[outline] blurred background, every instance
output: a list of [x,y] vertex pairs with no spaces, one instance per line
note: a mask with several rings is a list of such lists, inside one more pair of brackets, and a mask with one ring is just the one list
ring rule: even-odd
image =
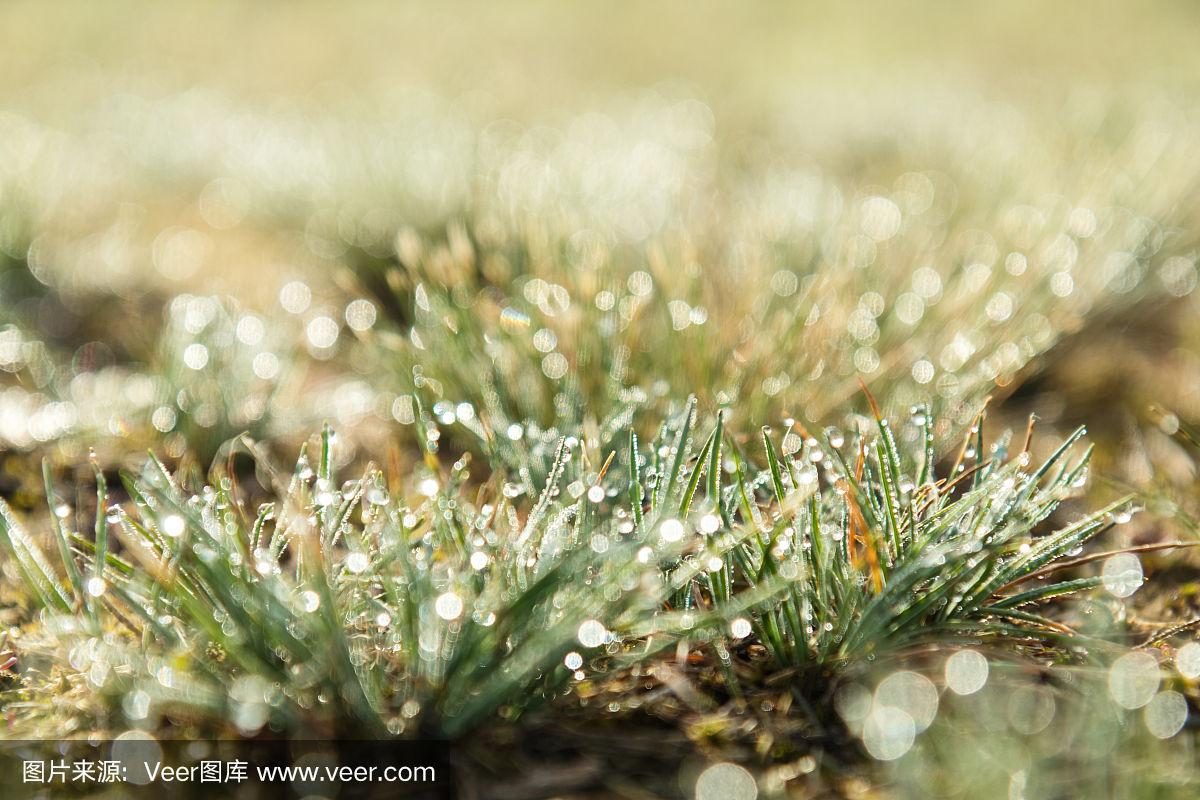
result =
[[[535,245],[592,231],[610,248],[662,252],[663,274],[685,259],[695,263],[687,290],[728,308],[695,305],[725,331],[760,313],[739,286],[765,285],[782,269],[822,276],[822,293],[841,292],[831,327],[852,329],[864,279],[837,281],[839,271],[867,271],[903,319],[899,285],[925,267],[938,273],[939,286],[916,287],[913,333],[880,325],[847,344],[826,329],[829,357],[803,365],[817,374],[837,361],[854,368],[792,400],[820,422],[854,395],[854,378],[900,374],[927,358],[940,375],[927,383],[950,400],[999,394],[1018,425],[1034,406],[1050,425],[1088,422],[1112,443],[1100,462],[1143,484],[1163,458],[1175,477],[1191,469],[1158,432],[1197,415],[1195,318],[1178,301],[1195,287],[1193,248],[1195,37],[1200,15],[1187,3],[968,6],[908,3],[881,8],[620,3],[570,8],[551,3],[422,5],[60,4],[13,3],[0,12],[17,45],[0,56],[4,294],[16,391],[6,394],[5,437],[16,447],[63,439],[72,458],[69,430],[119,436],[183,432],[203,456],[244,427],[282,433],[363,403],[390,409],[391,401],[366,396],[385,387],[345,382],[352,330],[339,337],[350,297],[367,294],[406,333],[403,240],[409,234],[442,242],[457,224],[476,242],[501,229],[539,269]],[[937,324],[973,326],[974,300],[923,315],[957,273],[967,285],[999,282],[970,272],[974,263],[1015,278],[992,318],[1024,327],[1016,356],[997,339],[994,363],[964,377],[985,353],[971,335],[937,342]],[[259,315],[243,335],[242,389],[214,385],[219,350],[244,311]],[[1040,248],[1049,287],[1034,288],[1004,251],[1018,243]],[[763,354],[758,396],[796,396],[795,374],[769,373],[784,352]],[[215,306],[171,297],[224,297],[229,331],[216,333]],[[192,381],[194,397],[180,405],[176,386],[150,385],[163,376]],[[290,403],[271,405],[278,383],[291,376]],[[756,410],[757,421],[797,409],[775,403]],[[686,372],[689,384],[714,381],[705,365]],[[285,355],[292,348],[316,357],[315,369]],[[896,391],[895,407],[930,393]],[[889,229],[893,208],[907,215],[898,233]],[[373,360],[363,356],[352,373],[369,374]]]
[[[1149,511],[1111,535],[1115,547],[1196,534],[1196,460],[1200,426],[1200,318],[1196,306],[1200,236],[1200,9],[1193,2],[780,4],[610,2],[591,4],[524,3],[3,3],[0,11],[0,319],[0,494],[20,510],[44,509],[39,462],[83,476],[90,447],[111,477],[152,449],[170,462],[204,469],[243,430],[289,460],[325,419],[337,426],[346,460],[388,457],[412,465],[435,440],[450,454],[478,449],[496,433],[554,443],[556,430],[592,430],[633,409],[676,407],[694,393],[705,411],[727,406],[733,434],[748,442],[764,423],[802,432],[862,423],[861,378],[894,420],[903,445],[917,446],[925,414],[936,412],[939,452],[952,461],[961,435],[990,396],[989,440],[1006,427],[1019,439],[1036,412],[1035,451],[1048,452],[1083,423],[1097,446],[1090,500],[1135,488]],[[1173,579],[1108,610],[1158,629],[1194,616],[1195,559],[1146,556],[1144,569]],[[959,728],[941,765],[976,766],[991,755],[956,760]],[[992,717],[967,704],[958,725],[988,724]],[[995,791],[1021,797],[1006,765]],[[1096,727],[1082,714],[1070,717],[1072,736]]]
[[[608,248],[658,253],[663,265],[689,260],[687,288],[726,308],[693,305],[728,331],[762,311],[728,289],[769,282],[782,268],[820,276],[827,295],[843,267],[874,273],[891,309],[905,281],[924,267],[938,273],[900,307],[905,324],[872,329],[803,364],[811,375],[840,360],[845,378],[795,396],[794,374],[755,372],[767,398],[792,392],[812,422],[823,420],[855,394],[855,375],[925,377],[908,391],[896,388],[893,409],[933,392],[957,400],[995,393],[1018,427],[1034,405],[1048,424],[1066,427],[1087,420],[1113,443],[1100,461],[1141,484],[1152,480],[1152,461],[1167,459],[1171,478],[1190,479],[1189,461],[1166,440],[1198,412],[1196,329],[1184,299],[1194,287],[1194,104],[1200,15],[1189,3],[836,6],[612,3],[584,7],[526,1],[518,4],[161,4],[7,3],[0,14],[14,44],[0,53],[0,244],[6,266],[0,289],[10,387],[0,405],[0,436],[17,449],[54,441],[70,461],[81,452],[69,433],[124,437],[184,432],[207,457],[223,439],[247,427],[282,434],[314,419],[369,406],[389,425],[393,400],[345,376],[372,372],[378,358],[349,358],[353,335],[390,318],[403,335],[413,269],[398,252],[460,226],[475,245],[498,229],[538,265],[530,244],[594,232]],[[958,274],[969,288],[1000,283],[969,271],[975,262],[1011,281],[991,318],[1017,331],[985,360],[980,341],[946,336],[971,303],[924,315]],[[1013,243],[1042,247],[1046,281],[1035,289],[1005,252]],[[852,329],[862,279],[845,283],[831,327]],[[222,350],[238,389],[210,386]],[[162,377],[192,382],[193,399],[183,402]],[[346,323],[346,304],[369,297],[358,323]],[[798,409],[767,401],[755,417]],[[889,228],[892,209],[906,214],[898,235]],[[709,378],[707,365],[687,373],[692,384]],[[280,384],[288,386],[289,403],[272,404]],[[317,355],[315,369],[288,356]]]

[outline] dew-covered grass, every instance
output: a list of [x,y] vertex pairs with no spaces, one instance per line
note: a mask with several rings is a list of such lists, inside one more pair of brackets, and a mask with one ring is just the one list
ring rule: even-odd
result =
[[[350,84],[265,73],[254,92],[185,62],[185,85],[161,65],[132,68],[99,50],[0,93],[0,739],[115,736],[134,730],[159,738],[439,738],[453,743],[460,789],[482,797],[1088,796],[1192,796],[1199,661],[1196,557],[1200,436],[1194,90],[1184,80],[1124,84],[1098,73],[1040,88],[980,77],[984,55],[961,82],[912,68],[857,81],[839,58],[791,77],[755,66],[758,47],[794,68],[795,49],[740,17],[721,38],[740,89],[724,87],[709,58],[678,61],[686,82],[646,52],[601,82],[542,68],[544,83],[451,71],[434,51],[424,78],[366,80],[373,46],[348,48],[341,68],[314,47],[259,56],[284,65],[323,64]],[[592,38],[627,46],[606,27],[584,32],[520,6],[495,25],[542,36],[546,53]],[[198,20],[196,47],[226,53]]]

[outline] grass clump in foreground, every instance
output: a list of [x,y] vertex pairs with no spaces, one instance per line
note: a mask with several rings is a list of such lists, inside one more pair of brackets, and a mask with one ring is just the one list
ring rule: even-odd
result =
[[252,504],[248,483],[217,467],[206,481],[174,474],[152,457],[138,474],[123,475],[123,497],[98,477],[94,535],[71,531],[89,512],[68,508],[47,478],[57,565],[5,506],[0,522],[4,545],[26,585],[30,609],[15,641],[22,677],[3,697],[16,735],[43,736],[129,729],[252,736],[267,732],[458,737],[549,703],[595,693],[595,683],[631,669],[646,675],[671,647],[686,641],[710,658],[716,693],[735,699],[754,691],[746,676],[763,673],[797,700],[808,742],[829,734],[833,692],[879,656],[899,657],[915,645],[985,644],[1044,662],[1103,658],[1118,648],[1054,620],[1053,607],[1061,597],[1094,588],[1102,577],[1058,577],[1082,546],[1125,514],[1125,500],[1061,525],[1047,522],[1085,476],[1088,452],[1072,457],[1080,431],[1040,465],[1003,437],[988,446],[980,417],[946,475],[938,477],[928,412],[895,426],[880,415],[847,434],[830,428],[822,442],[790,426],[781,439],[765,429],[759,442],[729,429],[722,411],[701,439],[694,399],[664,421],[647,449],[627,418],[559,435],[553,449],[531,448],[522,468],[471,476],[469,455],[446,467],[431,450],[404,474],[367,467],[346,481],[336,472],[336,436],[327,428],[312,459],[305,450],[290,475],[277,475],[248,438],[233,449],[253,456],[269,499]]

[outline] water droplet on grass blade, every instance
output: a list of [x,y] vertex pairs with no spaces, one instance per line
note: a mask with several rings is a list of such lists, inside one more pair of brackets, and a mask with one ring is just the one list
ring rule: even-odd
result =
[[301,593],[301,605],[304,611],[310,613],[317,611],[320,605],[320,597],[315,591],[307,590]]
[[683,538],[684,532],[684,528],[682,524],[678,519],[668,518],[661,523],[660,530],[660,536],[663,541],[669,543],[674,543],[679,541]]
[[1129,553],[1120,553],[1105,560],[1102,570],[1102,580],[1104,587],[1109,593],[1118,598],[1125,598],[1134,594],[1143,583],[1143,572],[1140,560],[1136,555]]
[[598,647],[603,644],[609,633],[601,622],[593,619],[588,619],[579,626],[577,633],[578,641],[585,647]]
[[831,447],[836,449],[842,447],[844,443],[844,436],[838,429],[830,427],[825,429],[825,434],[828,442]]
[[178,515],[169,515],[164,517],[161,524],[163,532],[168,536],[173,538],[177,538],[183,534],[186,526],[183,518]]
[[926,406],[922,405],[915,405],[910,410],[910,417],[913,424],[919,426],[924,426],[928,418],[928,411]]
[[463,600],[456,594],[452,592],[446,592],[439,596],[435,601],[435,612],[441,618],[448,621],[452,621],[456,620],[461,616],[464,607]]

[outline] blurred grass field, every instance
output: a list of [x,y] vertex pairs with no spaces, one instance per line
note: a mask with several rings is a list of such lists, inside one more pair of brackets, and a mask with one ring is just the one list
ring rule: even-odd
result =
[[481,796],[704,797],[799,796],[964,796],[974,775],[986,796],[1190,796],[1195,791],[1196,645],[1200,351],[1197,305],[1199,13],[1190,3],[789,5],[682,4],[12,4],[0,9],[13,45],[0,50],[0,487],[7,506],[2,574],[5,737],[136,730],[204,736],[320,731],[456,737],[471,754],[462,787]]

